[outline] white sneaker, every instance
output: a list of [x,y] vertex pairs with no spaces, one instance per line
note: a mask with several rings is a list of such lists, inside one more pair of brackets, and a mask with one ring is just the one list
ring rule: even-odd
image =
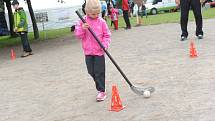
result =
[[196,37],[199,39],[203,39],[203,34],[202,36],[201,34]]

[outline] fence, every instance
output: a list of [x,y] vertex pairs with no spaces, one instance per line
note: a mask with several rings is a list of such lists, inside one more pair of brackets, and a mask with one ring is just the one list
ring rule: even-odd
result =
[[[76,6],[72,7],[58,8],[49,9],[45,9],[34,11],[38,27],[39,30],[41,31],[45,30],[58,29],[63,28],[70,27],[75,24],[78,19],[77,15],[75,13],[76,9],[77,10],[81,11],[81,6]],[[33,31],[31,19],[30,15],[28,11],[26,11],[26,13],[28,20],[28,27],[30,32],[32,32]],[[6,15],[6,19],[9,26],[8,15]]]

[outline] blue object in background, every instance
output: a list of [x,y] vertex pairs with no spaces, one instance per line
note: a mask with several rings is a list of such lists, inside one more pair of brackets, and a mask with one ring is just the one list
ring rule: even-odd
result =
[[[5,14],[4,16],[5,13],[4,12],[0,12],[0,36],[4,36],[9,34],[8,27],[7,29],[7,24],[5,20]],[[3,19],[3,17],[4,17],[4,18]]]
[[102,11],[106,11],[107,9],[107,4],[106,4],[103,2],[101,2],[102,6],[101,4],[102,10]]
[[122,9],[118,9],[119,15],[122,15],[123,14],[123,10]]

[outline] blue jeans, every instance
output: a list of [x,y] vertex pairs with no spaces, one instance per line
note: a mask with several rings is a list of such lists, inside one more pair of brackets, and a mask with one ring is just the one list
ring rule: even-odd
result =
[[32,52],[32,50],[29,43],[28,38],[27,32],[21,32],[20,35],[23,47],[23,50],[26,52]]

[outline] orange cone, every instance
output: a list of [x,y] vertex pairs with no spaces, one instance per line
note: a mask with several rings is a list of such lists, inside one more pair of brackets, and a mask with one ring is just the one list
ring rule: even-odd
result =
[[194,44],[193,40],[190,44],[190,57],[192,58],[197,57],[197,52],[194,45]]
[[116,85],[113,85],[112,88],[112,98],[111,107],[110,111],[114,111],[118,112],[125,108],[125,106],[123,106],[118,92]]
[[13,49],[11,49],[11,60],[15,60],[16,59],[16,55]]

